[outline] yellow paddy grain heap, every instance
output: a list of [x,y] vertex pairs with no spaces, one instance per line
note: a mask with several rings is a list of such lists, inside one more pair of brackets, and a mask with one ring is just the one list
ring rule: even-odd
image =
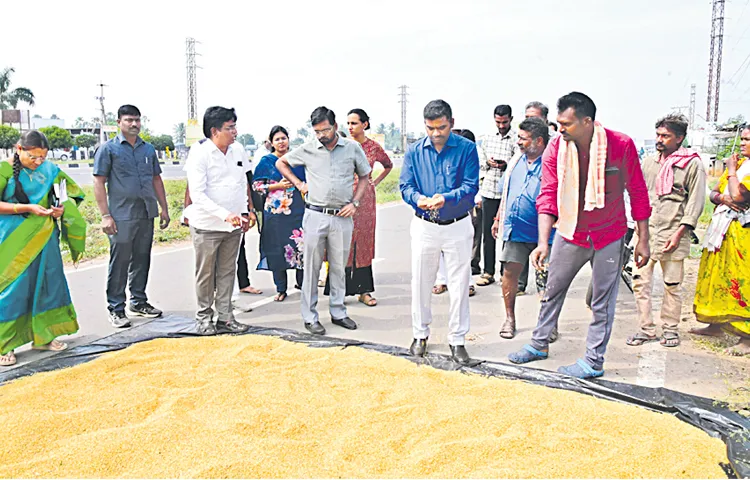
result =
[[480,477],[725,478],[718,462],[726,462],[724,443],[670,416],[570,392],[416,366],[409,361],[357,348],[318,349],[263,336],[155,339],[76,367],[22,379],[0,388],[0,421],[4,434],[0,446],[0,477],[390,477]]

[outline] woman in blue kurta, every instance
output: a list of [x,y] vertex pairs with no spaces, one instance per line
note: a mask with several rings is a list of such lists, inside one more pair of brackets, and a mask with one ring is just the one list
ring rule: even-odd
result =
[[[258,270],[272,270],[277,292],[275,301],[284,301],[287,296],[287,269],[296,269],[297,289],[302,285],[302,223],[305,207],[304,200],[300,192],[288,180],[284,179],[275,166],[276,161],[290,150],[288,132],[282,126],[273,126],[268,140],[272,143],[272,153],[263,157],[256,168],[254,174],[253,189],[265,195],[260,244],[260,260]],[[305,172],[303,167],[296,167],[292,169],[297,177],[305,182]]]

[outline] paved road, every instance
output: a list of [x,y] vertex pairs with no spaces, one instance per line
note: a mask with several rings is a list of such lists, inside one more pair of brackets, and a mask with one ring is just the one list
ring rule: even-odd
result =
[[[357,331],[350,331],[331,325],[325,296],[319,304],[321,319],[330,335],[408,347],[412,338],[410,326],[410,255],[408,226],[413,217],[410,209],[402,204],[391,204],[380,209],[376,251],[380,258],[375,259],[376,295],[380,303],[375,309],[364,306],[351,297],[347,301],[350,315],[361,325]],[[695,349],[688,340],[680,347],[669,350],[654,343],[640,349],[625,346],[624,339],[636,329],[634,298],[623,286],[618,300],[617,317],[607,357],[605,378],[655,387],[661,386],[699,395],[723,399],[727,392],[727,384],[720,374],[737,370],[737,364],[704,350]],[[538,315],[539,303],[535,293],[518,298],[518,336],[512,340],[503,340],[497,335],[503,318],[500,288],[496,285],[478,288],[478,293],[471,301],[472,325],[468,351],[477,358],[505,361],[508,353],[516,350],[528,341]],[[195,307],[193,273],[193,250],[188,243],[173,248],[155,250],[148,291],[151,302],[163,310],[192,317]],[[106,320],[105,295],[106,265],[101,262],[69,270],[68,279],[80,318],[81,330],[72,340],[75,345],[116,332]],[[536,363],[535,367],[553,370],[582,356],[590,313],[585,307],[584,296],[591,272],[586,266],[571,288],[560,321],[561,339],[552,346],[550,360]],[[253,306],[253,312],[240,314],[237,319],[244,323],[286,328],[304,331],[299,312],[299,292],[293,291],[284,303],[272,302],[274,291],[270,272],[253,271],[252,283],[264,292],[262,296],[243,295],[237,303],[243,307]],[[448,293],[434,298],[434,330],[429,349],[433,351],[447,353]],[[247,238],[249,264],[257,264],[257,233],[252,231]],[[47,354],[21,351],[19,361],[25,362]]]

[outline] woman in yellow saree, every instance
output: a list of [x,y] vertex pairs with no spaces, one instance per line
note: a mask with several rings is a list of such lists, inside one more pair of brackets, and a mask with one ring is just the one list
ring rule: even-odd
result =
[[83,197],[81,189],[54,164],[45,161],[50,144],[42,133],[33,130],[24,133],[19,140],[14,157],[8,161],[0,162],[0,366],[9,366],[16,363],[15,349],[31,341],[33,349],[56,351],[64,350],[67,345],[55,339],[60,336],[73,334],[78,331],[76,312],[72,304],[63,268],[59,239],[68,244],[73,260],[77,261],[84,250],[86,225],[77,208]]
[[694,311],[699,322],[708,324],[707,327],[690,330],[696,335],[721,336],[723,331],[741,338],[737,345],[726,351],[733,355],[750,355],[750,159],[750,128],[744,128],[741,137],[742,160],[736,153],[726,161],[727,167],[720,180],[710,195],[710,200],[717,206],[705,236],[703,253],[699,269],[696,294],[694,301]]

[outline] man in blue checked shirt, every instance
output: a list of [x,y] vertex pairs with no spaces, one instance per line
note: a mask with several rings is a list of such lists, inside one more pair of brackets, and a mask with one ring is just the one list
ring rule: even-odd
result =
[[471,279],[471,265],[473,228],[469,212],[474,206],[474,199],[478,191],[479,161],[475,143],[451,132],[454,123],[451,107],[444,100],[433,100],[423,109],[427,137],[410,145],[405,154],[400,180],[402,198],[416,210],[411,226],[412,252],[412,303],[413,341],[409,350],[412,355],[423,356],[426,352],[432,319],[431,304],[432,287],[436,279],[441,253],[445,259],[450,299],[449,342],[453,360],[464,365],[472,362],[465,348],[465,337],[470,328],[469,287]]

